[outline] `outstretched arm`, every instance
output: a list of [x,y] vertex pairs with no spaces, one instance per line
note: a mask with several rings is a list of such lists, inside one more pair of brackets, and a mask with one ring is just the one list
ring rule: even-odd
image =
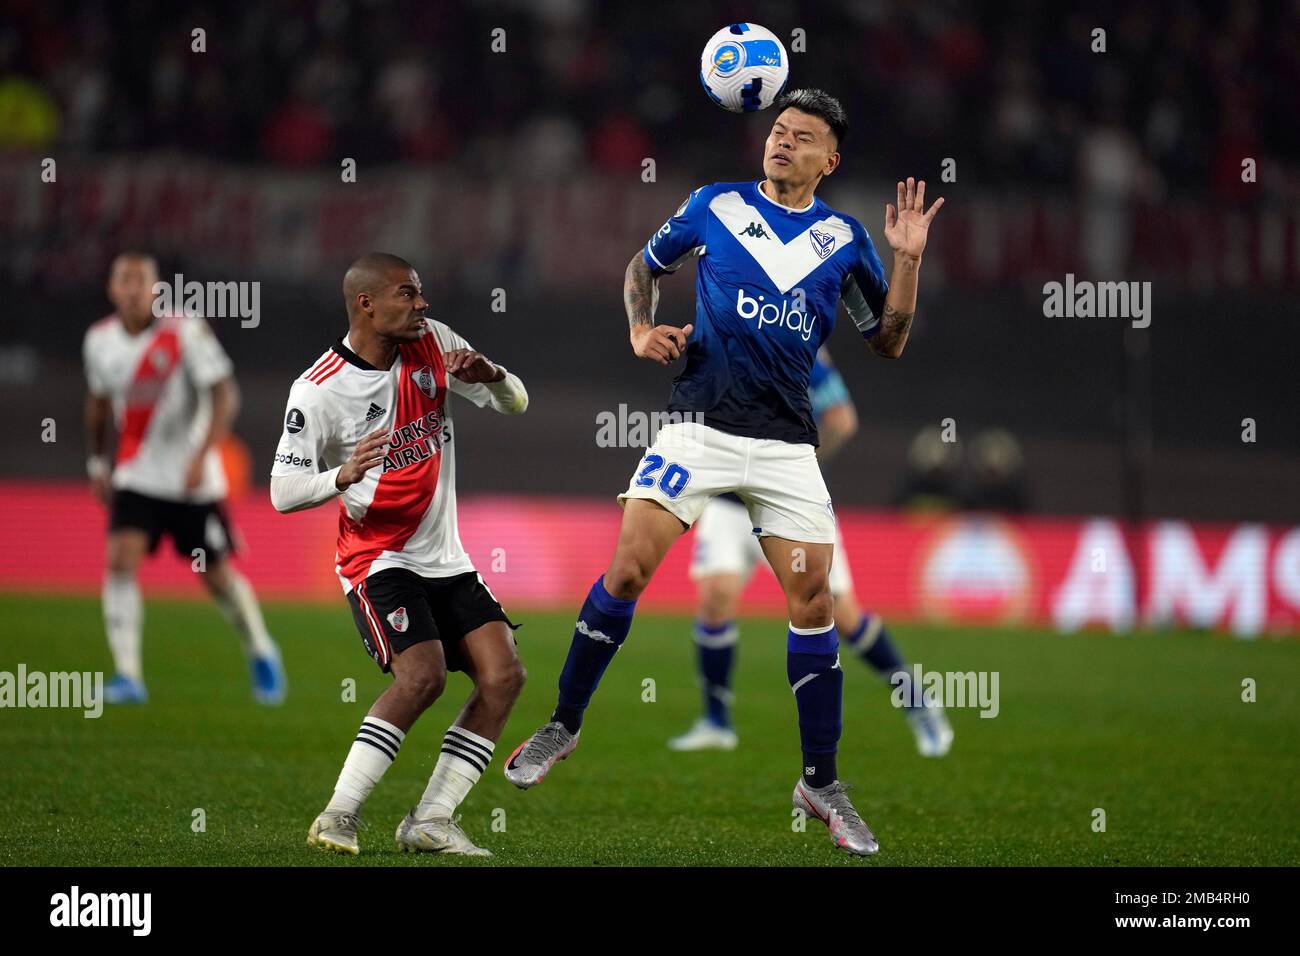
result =
[[905,182],[897,182],[897,208],[892,204],[886,204],[885,237],[894,252],[894,263],[884,307],[878,329],[869,341],[872,350],[883,357],[899,358],[906,343],[917,305],[919,274],[922,255],[928,238],[928,228],[944,202],[943,198],[937,199],[928,212],[924,211],[925,182],[909,177]]
[[636,355],[666,365],[680,357],[693,327],[690,323],[683,328],[653,324],[659,296],[658,281],[639,250],[629,263],[625,273],[624,301],[628,319],[631,344]]

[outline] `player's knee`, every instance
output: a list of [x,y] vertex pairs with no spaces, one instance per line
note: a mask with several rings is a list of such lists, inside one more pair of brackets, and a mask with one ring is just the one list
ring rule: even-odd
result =
[[479,691],[485,696],[502,701],[514,701],[520,694],[527,677],[526,671],[521,662],[517,660],[510,664],[481,674],[477,682]]
[[106,567],[109,573],[117,575],[129,574],[133,576],[136,572],[138,563],[133,554],[126,548],[110,544],[106,553]]
[[791,594],[788,600],[791,618],[794,625],[802,627],[815,627],[832,622],[834,613],[834,600],[824,579],[819,587],[813,582]]
[[701,590],[698,617],[701,622],[707,626],[714,627],[727,623],[735,618],[737,610],[735,597],[729,590],[706,586]]
[[215,597],[224,597],[229,595],[231,582],[224,564],[210,565],[197,575],[209,593]]
[[648,585],[653,570],[634,556],[626,555],[616,556],[604,578],[604,585],[608,593],[621,600],[636,600]]
[[446,681],[446,674],[444,670],[430,668],[413,673],[406,673],[401,680],[407,692],[413,699],[416,704],[423,709],[429,707],[442,695]]

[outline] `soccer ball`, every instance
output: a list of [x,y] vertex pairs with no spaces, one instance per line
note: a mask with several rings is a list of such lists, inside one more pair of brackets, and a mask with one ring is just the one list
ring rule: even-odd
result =
[[764,109],[771,105],[784,89],[788,78],[789,62],[785,48],[777,36],[762,26],[750,23],[737,23],[719,30],[705,45],[701,58],[700,80],[707,94],[715,103],[733,112],[750,112]]

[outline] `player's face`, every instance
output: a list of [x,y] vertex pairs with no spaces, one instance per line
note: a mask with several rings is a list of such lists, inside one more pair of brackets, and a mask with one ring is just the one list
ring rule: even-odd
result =
[[132,325],[145,324],[152,319],[152,308],[155,297],[153,287],[158,278],[156,269],[149,259],[127,257],[115,260],[111,270],[107,290],[108,297],[121,317]]
[[407,341],[417,340],[425,331],[424,319],[428,304],[423,295],[419,275],[413,270],[393,270],[383,292],[374,299],[374,329],[385,338]]
[[766,178],[773,182],[798,187],[814,182],[821,176],[828,175],[838,166],[839,158],[834,135],[826,122],[819,117],[789,107],[778,116],[765,143],[763,170]]

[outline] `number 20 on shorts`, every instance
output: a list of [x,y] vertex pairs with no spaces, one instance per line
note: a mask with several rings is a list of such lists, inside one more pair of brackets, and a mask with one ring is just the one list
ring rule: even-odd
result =
[[638,487],[651,487],[656,484],[655,474],[663,470],[657,481],[660,490],[669,498],[675,500],[690,480],[690,472],[676,463],[669,462],[665,468],[665,458],[656,454],[648,454],[643,460],[645,465],[638,474],[635,482]]

